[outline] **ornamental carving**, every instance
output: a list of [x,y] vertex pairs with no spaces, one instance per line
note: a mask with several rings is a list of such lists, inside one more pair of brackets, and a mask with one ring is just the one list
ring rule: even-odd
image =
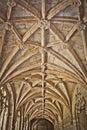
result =
[[77,7],[81,6],[81,0],[73,0],[73,4],[76,8],[77,5]]
[[13,7],[17,5],[16,4],[13,0],[12,2],[8,1],[7,4],[7,6]]
[[41,28],[48,29],[50,26],[50,22],[44,19],[41,19],[41,21],[39,21],[39,27]]

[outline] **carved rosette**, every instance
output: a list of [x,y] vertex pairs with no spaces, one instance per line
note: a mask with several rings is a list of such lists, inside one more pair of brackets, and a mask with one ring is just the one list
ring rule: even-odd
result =
[[5,22],[5,29],[10,31],[11,29],[12,31],[13,27],[10,22]]
[[44,20],[46,19],[41,19],[41,21],[39,21],[39,26],[40,28],[44,28],[45,30],[49,28],[50,26],[50,21]]
[[78,31],[86,30],[86,24],[81,22],[79,22],[78,27]]
[[66,43],[63,45],[63,49],[72,49],[73,47],[71,43]]

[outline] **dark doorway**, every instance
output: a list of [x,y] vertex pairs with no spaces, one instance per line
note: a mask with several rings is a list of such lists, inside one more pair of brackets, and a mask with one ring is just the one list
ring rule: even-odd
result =
[[32,123],[31,130],[54,130],[54,127],[52,123],[46,119],[35,119],[37,120],[33,120]]

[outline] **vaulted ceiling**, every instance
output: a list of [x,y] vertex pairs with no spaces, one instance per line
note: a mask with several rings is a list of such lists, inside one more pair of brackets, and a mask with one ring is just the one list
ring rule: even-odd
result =
[[8,87],[6,88],[12,87],[13,92],[13,96],[15,97],[16,110],[19,110],[25,104],[26,108],[25,118],[29,112],[32,119],[36,117],[40,118],[43,117],[48,119],[52,122],[57,119],[57,114],[62,120],[63,111],[63,107],[66,107],[71,112],[73,94],[74,94],[76,84],[80,84],[82,86],[86,88],[87,86],[87,33],[86,35],[87,29],[87,4],[86,0],[7,0],[0,0],[0,86],[3,87]]

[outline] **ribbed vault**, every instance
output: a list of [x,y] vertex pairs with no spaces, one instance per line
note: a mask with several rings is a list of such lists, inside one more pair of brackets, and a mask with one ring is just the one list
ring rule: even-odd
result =
[[78,84],[87,89],[87,28],[87,1],[85,0],[37,0],[39,1],[31,0],[1,0],[0,3],[0,85],[1,89],[0,90],[4,89],[7,93],[7,97],[11,96],[11,101],[8,100],[8,106],[10,110],[10,104],[14,103],[15,108],[13,108],[15,113],[15,117],[17,118],[18,112],[24,107],[24,116],[25,120],[29,115],[29,121],[34,119],[45,118],[55,124],[60,120],[61,122],[63,119],[63,111],[65,107],[70,115],[72,120],[72,102],[75,90],[75,86]]

